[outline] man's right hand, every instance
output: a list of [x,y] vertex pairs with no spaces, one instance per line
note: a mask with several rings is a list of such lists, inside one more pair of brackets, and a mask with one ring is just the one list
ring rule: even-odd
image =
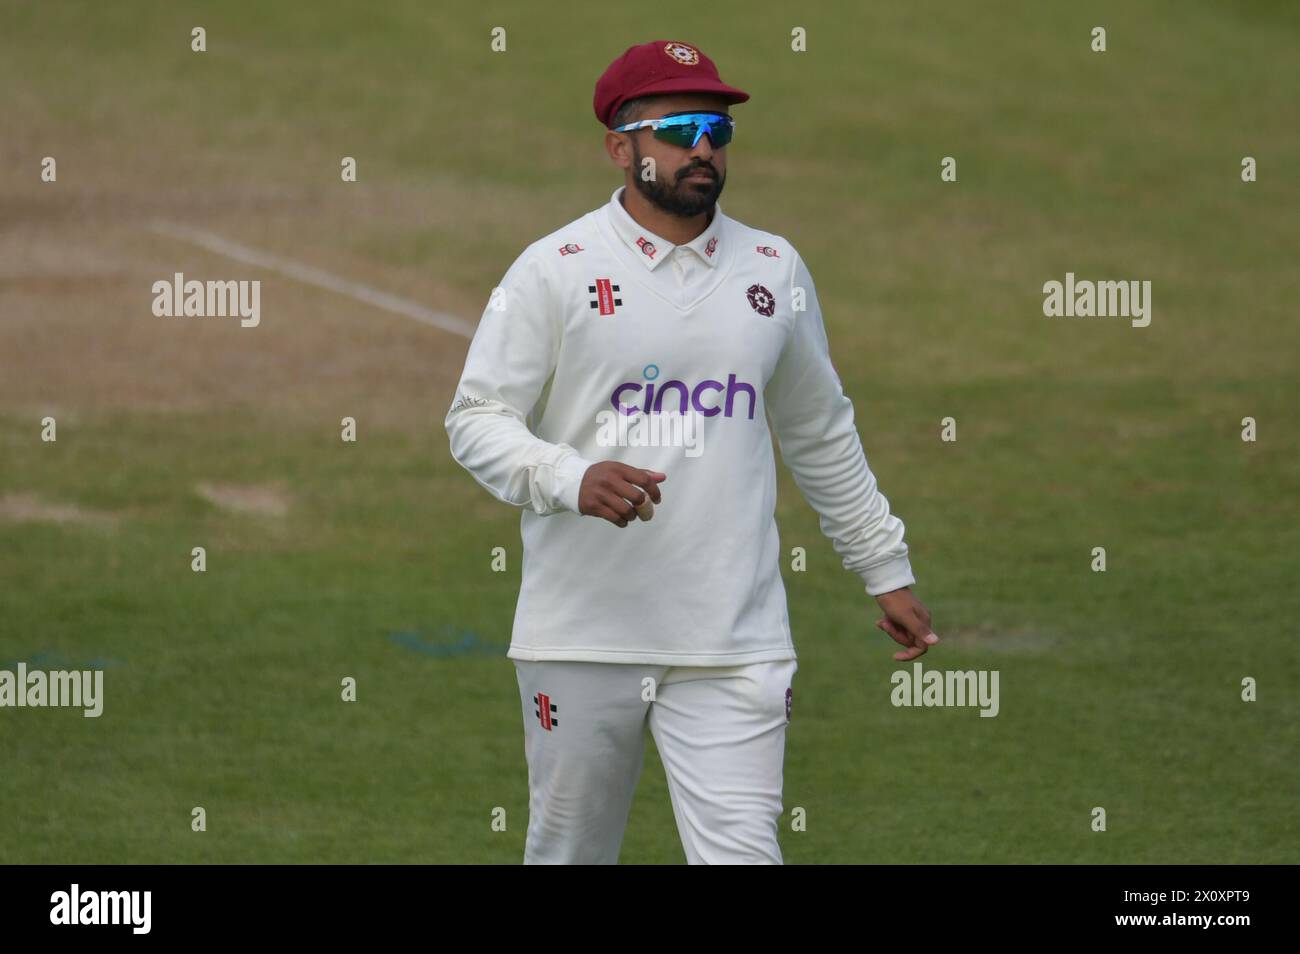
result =
[[656,504],[662,502],[658,484],[666,479],[666,474],[637,468],[615,461],[603,461],[592,465],[584,472],[579,492],[579,510],[581,514],[603,518],[619,527],[626,527],[630,521],[637,519],[636,508],[648,498]]

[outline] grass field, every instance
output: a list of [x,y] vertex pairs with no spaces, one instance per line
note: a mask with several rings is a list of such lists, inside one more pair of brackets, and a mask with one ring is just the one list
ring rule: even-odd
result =
[[[463,338],[159,235],[157,222],[195,227],[473,321],[512,259],[533,240],[604,202],[621,180],[604,157],[590,103],[595,77],[630,44],[662,36],[698,43],[753,100],[740,106],[723,206],[734,218],[788,237],[809,263],[873,470],[908,532],[918,587],[944,640],[926,666],[1000,671],[1001,714],[891,706],[892,645],[783,468],[779,511],[783,548],[807,547],[808,573],[785,572],[800,663],[786,763],[785,807],[807,809],[807,831],[781,834],[787,862],[1296,863],[1300,696],[1300,324],[1300,133],[1294,120],[1300,17],[1292,3],[825,3],[795,15],[772,3],[549,4],[0,2],[0,667],[105,668],[104,716],[54,709],[0,709],[0,862],[519,862],[527,822],[527,783],[514,667],[504,658],[518,585],[518,513],[492,499],[450,458],[441,423],[468,345]],[[263,281],[261,326],[154,318],[151,285],[176,273]],[[1153,321],[1045,319],[1041,285],[1066,275],[1153,282]],[[624,863],[682,862],[661,766],[651,746],[623,849]],[[340,182],[340,157],[357,158],[359,182]],[[792,27],[808,30],[808,53],[789,52]],[[958,182],[939,181],[941,157],[957,158]],[[208,52],[190,52],[191,27],[206,27]],[[357,443],[338,439],[342,416],[358,420]],[[494,546],[509,551],[509,572],[489,571]],[[339,701],[342,677],[357,678],[358,702]],[[1258,159],[1259,181],[1241,182],[1242,156]],[[507,28],[507,53],[489,51],[492,27]],[[57,158],[57,183],[39,181],[43,156]],[[1108,28],[1108,52],[1088,48],[1096,25]],[[945,416],[958,420],[957,443],[938,440]],[[1108,572],[1090,572],[1094,546],[1107,548]],[[207,548],[207,572],[190,571],[192,547]],[[1258,679],[1258,702],[1240,700],[1242,678]],[[1108,831],[1089,830],[1093,807],[1107,809]],[[190,831],[193,807],[207,809],[207,832]],[[39,439],[44,416],[57,419],[57,442]],[[1245,416],[1258,420],[1258,442],[1240,440]]]

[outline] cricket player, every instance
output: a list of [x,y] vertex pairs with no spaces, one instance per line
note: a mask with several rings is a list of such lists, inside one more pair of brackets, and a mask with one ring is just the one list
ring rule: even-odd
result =
[[647,727],[663,759],[677,826],[688,863],[779,863],[784,749],[796,662],[781,574],[772,432],[801,492],[820,515],[821,529],[885,614],[876,624],[903,647],[893,658],[912,660],[937,642],[926,607],[914,595],[904,527],[876,486],[855,427],[853,408],[832,364],[812,276],[790,241],[727,217],[719,205],[735,123],[728,110],[749,95],[722,82],[714,63],[691,43],[663,40],[630,47],[596,82],[594,105],[608,155],[625,179],[606,204],[533,243],[512,264],[482,315],[445,423],[453,457],[496,498],[522,508],[523,567],[510,649],[520,691],[531,797],[524,863],[616,863],[641,767]]

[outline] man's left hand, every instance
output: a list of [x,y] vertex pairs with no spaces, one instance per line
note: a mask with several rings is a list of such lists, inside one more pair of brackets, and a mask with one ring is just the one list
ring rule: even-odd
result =
[[938,642],[939,638],[931,629],[931,617],[929,611],[907,586],[876,596],[877,602],[886,615],[875,624],[905,649],[894,654],[895,661],[909,661],[927,652],[930,647]]

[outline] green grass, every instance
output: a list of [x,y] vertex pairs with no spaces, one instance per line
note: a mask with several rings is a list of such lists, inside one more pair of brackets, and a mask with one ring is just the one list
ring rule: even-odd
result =
[[[120,150],[122,176],[147,152],[259,189],[337,175],[337,155],[358,154],[364,179],[443,202],[450,220],[388,222],[377,213],[341,235],[307,232],[279,251],[310,262],[338,247],[357,261],[444,277],[448,288],[483,298],[524,244],[604,201],[618,182],[600,155],[589,95],[598,71],[629,44],[673,30],[717,59],[724,78],[753,92],[729,158],[728,214],[790,238],[810,264],[872,467],[907,528],[921,593],[946,639],[926,666],[1000,670],[1001,715],[890,706],[891,645],[783,470],[779,516],[784,548],[807,547],[809,571],[786,574],[800,662],[786,764],[786,807],[807,809],[808,831],[781,835],[788,862],[1295,863],[1300,669],[1295,637],[1300,569],[1300,339],[1295,326],[1299,136],[1292,106],[1300,24],[1291,4],[1102,4],[1085,11],[1048,3],[829,5],[796,14],[745,4],[669,4],[644,13],[605,4],[519,6],[315,3],[310,12],[248,1],[222,4],[0,4],[0,86],[15,91],[12,129],[40,128],[60,152]],[[487,645],[507,642],[518,583],[518,513],[494,503],[450,460],[440,423],[446,380],[422,427],[369,427],[355,447],[277,407],[127,413],[84,406],[54,446],[38,443],[28,407],[0,408],[0,492],[36,493],[118,516],[115,527],[0,522],[0,666],[41,653],[73,663],[108,658],[102,719],[56,710],[0,710],[0,862],[518,862],[527,818],[527,787],[514,667],[495,655],[426,655],[393,642],[391,633],[473,633]],[[1065,275],[1153,281],[1153,325],[1044,319],[1040,287]],[[661,768],[651,746],[624,847],[625,863],[682,860]],[[197,482],[284,483],[294,500],[281,521],[227,515],[193,494]],[[494,196],[481,216],[463,221],[464,195]],[[1091,26],[1108,26],[1110,52],[1088,52]],[[208,27],[209,54],[188,52],[193,24]],[[787,52],[793,25],[808,28],[810,53]],[[1241,156],[1259,158],[1260,182],[1239,182]],[[7,152],[6,177],[30,176],[29,159]],[[508,28],[509,53],[488,53],[489,30]],[[958,158],[958,183],[938,182],[942,156]],[[509,571],[488,571],[492,546],[508,548]],[[341,677],[357,677],[359,702],[339,701]],[[1259,420],[1260,441],[1240,442],[1241,417]],[[1107,547],[1108,572],[1088,571],[1092,547]],[[194,545],[208,547],[208,572],[189,571]],[[940,419],[957,418],[957,443],[939,442]],[[1239,701],[1245,676],[1259,680],[1259,702]],[[207,809],[208,832],[189,831],[193,806]],[[1108,810],[1108,832],[1089,831],[1094,806]],[[508,831],[489,828],[495,806],[507,809]]]

